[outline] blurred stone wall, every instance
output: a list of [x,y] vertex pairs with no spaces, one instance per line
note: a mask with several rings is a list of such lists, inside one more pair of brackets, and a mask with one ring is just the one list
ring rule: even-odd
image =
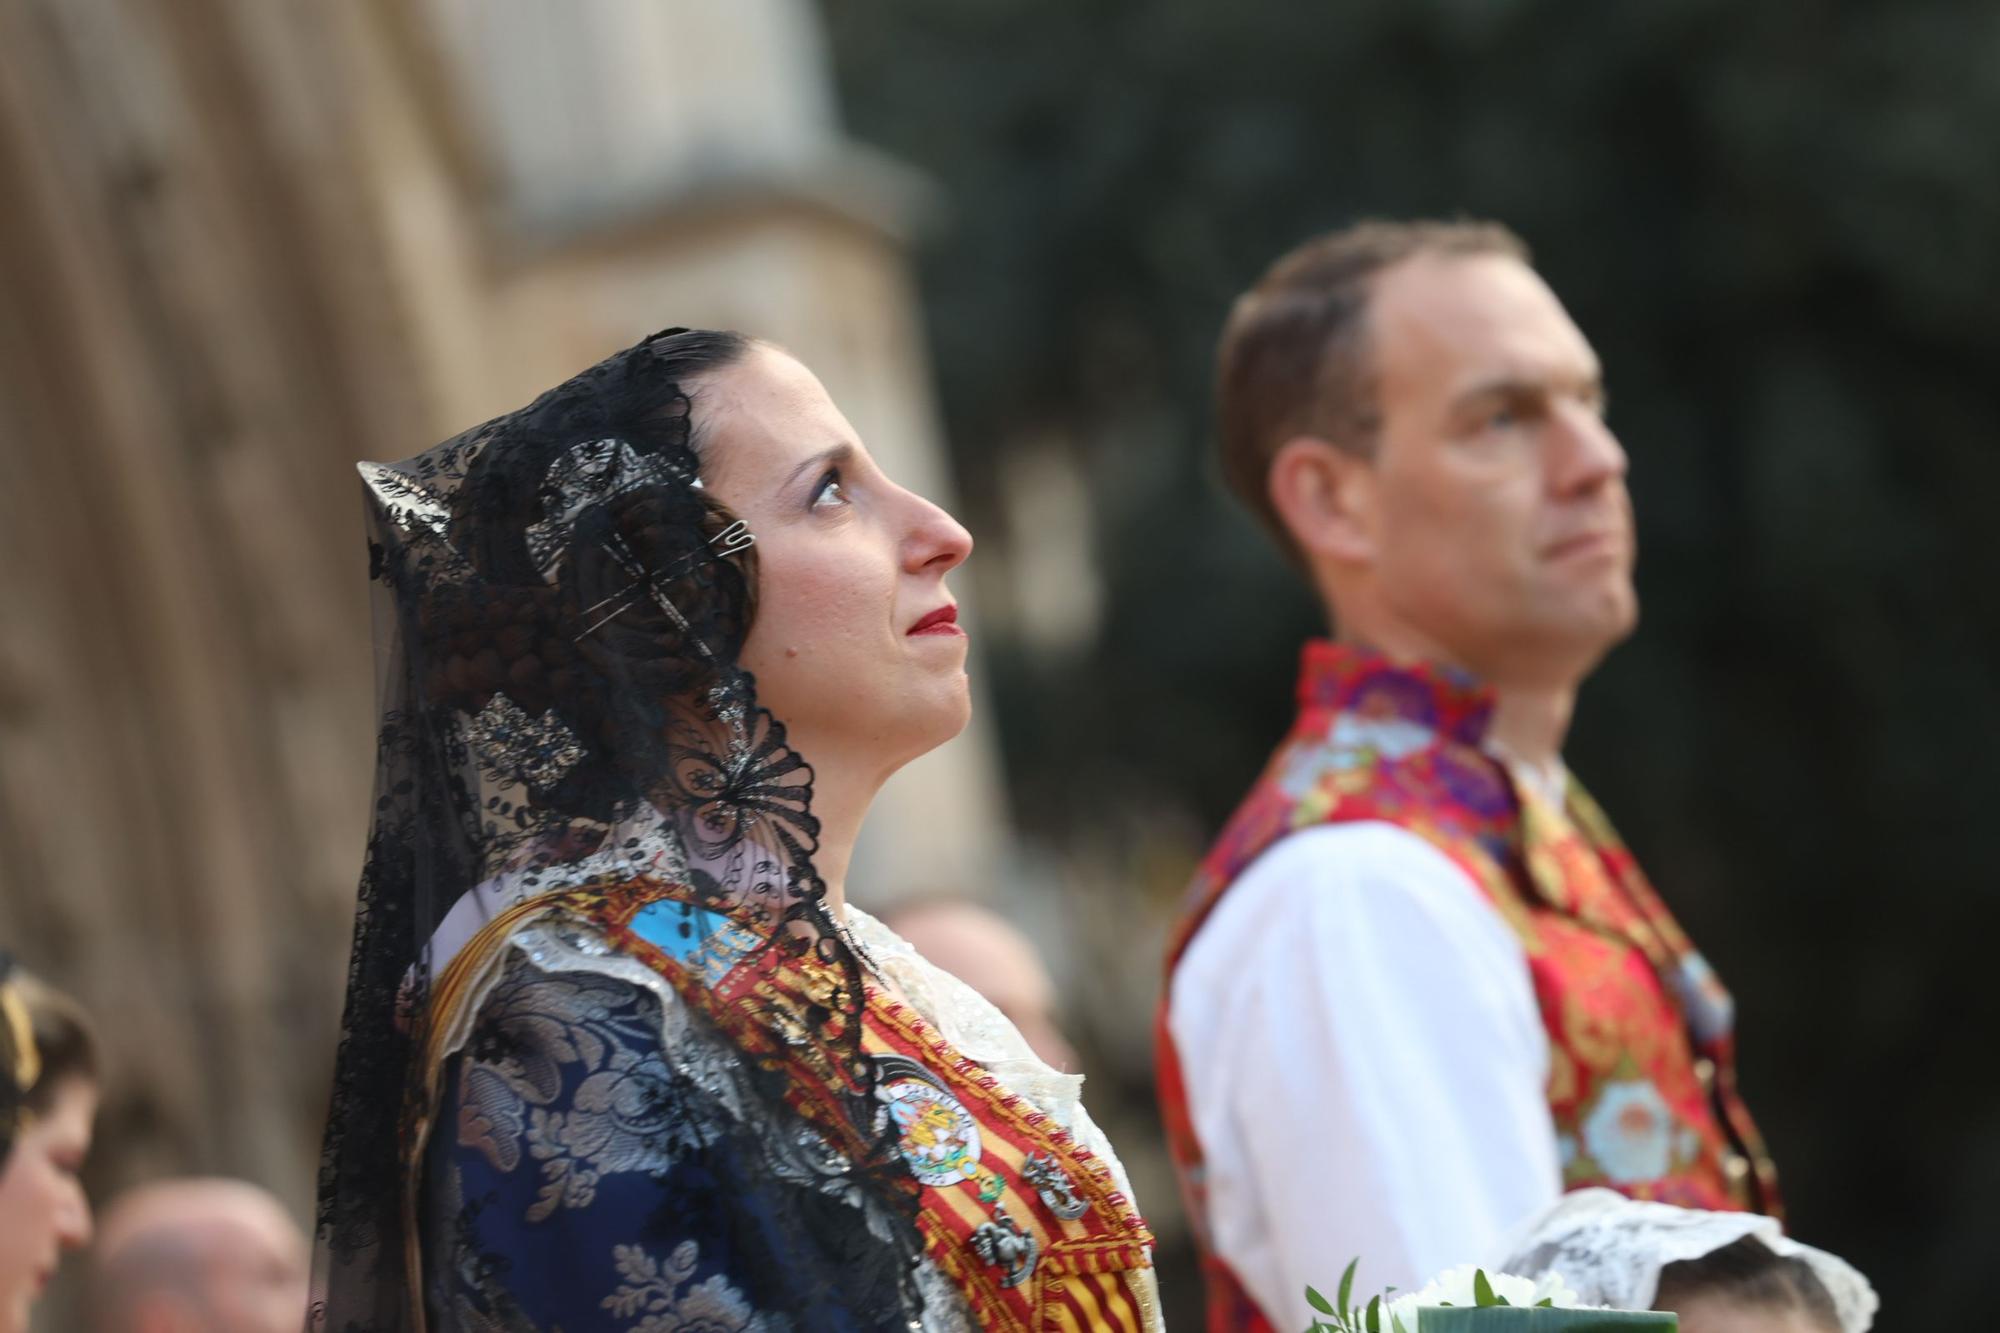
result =
[[[525,400],[597,358],[666,324],[726,325],[778,339],[812,365],[892,475],[950,503],[905,250],[930,201],[921,180],[839,134],[816,19],[806,0],[676,0],[675,4],[253,0],[0,0],[0,553],[12,575],[0,581],[0,939],[101,1017],[112,1071],[91,1182],[98,1193],[160,1172],[223,1171],[261,1180],[307,1212],[372,774],[373,703],[356,459],[401,457]],[[1004,847],[1004,808],[985,724],[894,782],[856,859],[855,896],[879,904],[914,891],[986,888]]]
[[0,0],[0,554],[10,575],[0,581],[0,933],[31,967],[79,995],[102,1022],[112,1074],[98,1181],[197,1167],[251,1174],[305,1205],[372,767],[366,602],[351,459],[401,443],[424,402],[378,240],[355,185],[365,178],[319,11],[252,0],[190,0],[167,7],[119,0]]

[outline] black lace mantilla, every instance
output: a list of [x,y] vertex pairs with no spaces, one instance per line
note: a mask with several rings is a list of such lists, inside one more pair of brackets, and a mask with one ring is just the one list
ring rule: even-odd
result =
[[[335,1330],[402,1330],[413,1322],[404,1189],[415,1166],[403,1130],[435,967],[433,935],[454,904],[475,887],[503,879],[522,894],[598,881],[623,851],[655,858],[663,835],[691,903],[752,928],[765,948],[815,954],[843,978],[814,1037],[853,1077],[850,1114],[864,1141],[880,1141],[878,1159],[851,1164],[858,1182],[894,1175],[894,1155],[874,1113],[872,1071],[860,1052],[861,966],[832,923],[813,861],[819,827],[811,811],[812,771],[765,709],[737,656],[755,612],[755,538],[704,487],[692,438],[694,401],[683,387],[737,359],[747,344],[738,335],[674,329],[615,355],[531,403],[403,463],[361,466],[370,502],[380,710],[376,798],[361,884],[333,1096],[320,1167],[315,1326]],[[629,833],[636,825],[664,831],[643,849]]]

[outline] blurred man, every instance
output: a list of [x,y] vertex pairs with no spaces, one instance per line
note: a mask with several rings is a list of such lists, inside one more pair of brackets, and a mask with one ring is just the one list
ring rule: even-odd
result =
[[1236,305],[1220,343],[1218,393],[1224,474],[1321,599],[1335,635],[1305,648],[1297,723],[1203,864],[1172,948],[1159,1051],[1164,1114],[1203,1243],[1212,1329],[1299,1327],[1308,1282],[1328,1290],[1353,1256],[1365,1290],[1414,1286],[1444,1267],[1485,1257],[1508,1229],[1570,1188],[1602,1183],[1639,1197],[1710,1208],[1773,1207],[1775,1178],[1734,1088],[1731,1002],[1560,756],[1578,685],[1637,621],[1626,456],[1604,420],[1603,376],[1591,347],[1510,233],[1494,225],[1369,224],[1310,241],[1280,261]]
[[306,1314],[309,1255],[305,1239],[285,1209],[265,1191],[248,1183],[222,1179],[184,1179],[141,1186],[117,1198],[104,1213],[94,1257],[93,1301],[96,1333],[298,1333]]
[[915,902],[885,914],[884,923],[910,943],[925,959],[965,982],[1012,1021],[1042,1061],[1059,1070],[1075,1072],[1079,1062],[1056,1019],[1054,986],[1033,944],[1012,924],[989,909],[963,899],[934,899]]

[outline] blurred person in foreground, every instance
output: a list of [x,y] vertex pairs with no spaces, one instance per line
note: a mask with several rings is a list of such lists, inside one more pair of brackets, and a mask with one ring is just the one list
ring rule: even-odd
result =
[[1841,1258],[1787,1238],[1774,1218],[1739,1212],[1713,1212],[1633,1200],[1605,1188],[1587,1188],[1567,1195],[1524,1226],[1498,1250],[1497,1270],[1533,1278],[1558,1273],[1582,1303],[1619,1309],[1672,1311],[1679,1315],[1682,1333],[1868,1333],[1878,1309],[1878,1297],[1865,1277]]
[[241,1180],[194,1178],[155,1182],[128,1190],[103,1210],[92,1256],[92,1306],[96,1333],[297,1333],[305,1320],[309,1254],[304,1235],[280,1203],[265,1190]]
[[778,348],[729,332],[673,329],[616,354],[522,408],[398,465],[366,465],[384,666],[375,807],[321,1176],[315,1321],[327,1330],[935,1329],[1057,1326],[1135,1332],[1159,1326],[1148,1235],[1116,1157],[1077,1095],[990,1006],[845,899],[851,850],[876,791],[900,766],[957,735],[969,718],[967,646],[945,581],[972,549],[959,523],[883,474],[812,372]]
[[933,897],[906,902],[885,913],[882,921],[932,964],[959,979],[992,1004],[1017,1029],[1042,1061],[1057,1071],[1075,1072],[1078,1060],[1058,1021],[1055,987],[1036,947],[1020,929],[991,909],[965,898]]
[[93,1219],[79,1176],[90,1146],[99,1093],[96,1045],[88,1023],[74,1002],[22,971],[0,951],[0,1333],[26,1333],[30,1310],[56,1273],[63,1251],[81,1248],[90,1240]]
[[1296,723],[1206,858],[1173,938],[1159,1032],[1162,1110],[1205,1253],[1212,1328],[1283,1327],[1308,1317],[1301,1292],[1360,1256],[1364,1287],[1415,1287],[1427,1274],[1479,1257],[1507,1228],[1585,1184],[1707,1209],[1773,1209],[1775,1176],[1735,1090],[1731,1000],[1561,757],[1578,686],[1637,620],[1626,456],[1606,423],[1603,378],[1594,351],[1504,227],[1466,223],[1369,223],[1311,240],[1279,261],[1235,306],[1219,345],[1218,403],[1224,475],[1322,600],[1334,637],[1304,647]]

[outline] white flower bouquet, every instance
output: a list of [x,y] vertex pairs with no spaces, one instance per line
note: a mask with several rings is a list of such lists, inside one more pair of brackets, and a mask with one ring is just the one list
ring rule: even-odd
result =
[[1351,1304],[1353,1279],[1358,1260],[1349,1264],[1332,1302],[1311,1286],[1306,1289],[1307,1301],[1319,1315],[1306,1333],[1635,1333],[1678,1329],[1677,1315],[1657,1312],[1615,1311],[1581,1306],[1577,1297],[1556,1273],[1535,1280],[1503,1273],[1488,1274],[1473,1264],[1462,1265],[1439,1275],[1417,1292],[1393,1296],[1389,1292],[1373,1297],[1360,1309]]

